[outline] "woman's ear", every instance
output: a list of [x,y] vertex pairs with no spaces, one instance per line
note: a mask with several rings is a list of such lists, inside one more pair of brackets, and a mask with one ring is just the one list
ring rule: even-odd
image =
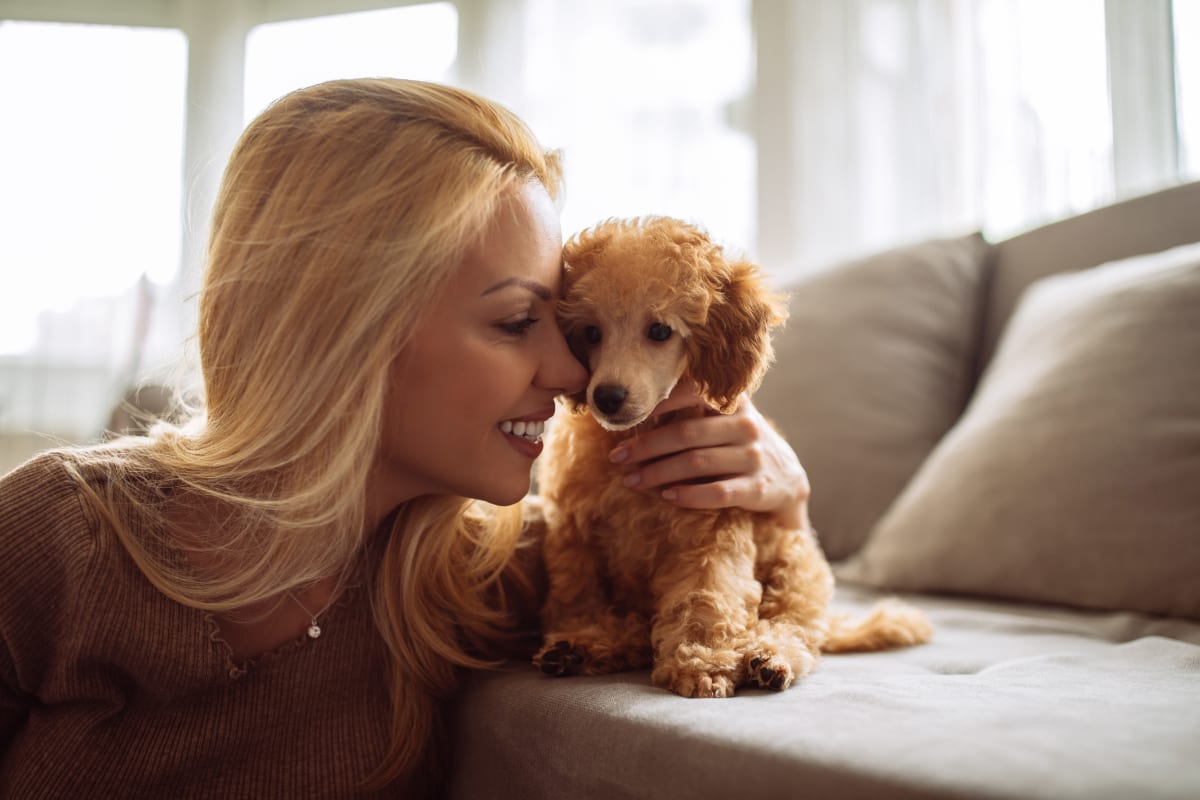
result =
[[768,291],[760,270],[749,261],[736,261],[715,272],[716,285],[706,321],[692,330],[687,340],[688,354],[688,372],[709,404],[723,413],[735,411],[740,394],[757,388],[773,358],[769,330],[785,321],[787,314],[782,297]]

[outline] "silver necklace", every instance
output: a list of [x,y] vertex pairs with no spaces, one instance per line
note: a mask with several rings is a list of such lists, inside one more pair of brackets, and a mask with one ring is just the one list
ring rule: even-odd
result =
[[310,618],[310,625],[306,631],[309,638],[316,639],[321,636],[322,630],[318,623],[318,617],[326,612],[332,605],[336,597],[336,591],[330,600],[321,610],[314,614],[300,601],[293,592],[289,590],[287,594]]

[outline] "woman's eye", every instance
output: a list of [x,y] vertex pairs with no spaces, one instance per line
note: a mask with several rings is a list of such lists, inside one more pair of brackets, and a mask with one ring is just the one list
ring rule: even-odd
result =
[[516,336],[522,336],[539,320],[531,317],[527,317],[513,322],[504,323],[499,326],[507,333]]
[[667,325],[660,323],[655,323],[650,326],[647,334],[650,339],[659,342],[666,341],[672,334],[672,329]]
[[585,342],[591,345],[599,344],[601,340],[601,333],[598,327],[594,326],[586,326],[583,331],[583,335]]

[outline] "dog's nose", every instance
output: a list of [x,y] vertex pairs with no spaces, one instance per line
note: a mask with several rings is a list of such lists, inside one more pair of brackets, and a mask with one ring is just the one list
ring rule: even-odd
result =
[[624,387],[617,385],[606,384],[597,386],[593,392],[593,399],[598,409],[605,414],[612,414],[619,410],[626,397],[626,391]]

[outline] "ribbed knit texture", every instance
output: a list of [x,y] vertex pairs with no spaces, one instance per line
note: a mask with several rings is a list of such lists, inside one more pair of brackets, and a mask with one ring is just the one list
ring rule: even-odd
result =
[[[249,664],[235,664],[207,614],[167,599],[146,580],[109,528],[86,507],[62,463],[65,454],[45,454],[0,479],[0,798],[333,798],[357,796],[354,789],[378,763],[386,747],[391,710],[383,672],[386,656],[371,621],[367,591],[353,587],[321,619],[323,634],[318,640],[299,639]],[[384,796],[408,796],[399,786]],[[93,469],[87,480],[103,481]]]

